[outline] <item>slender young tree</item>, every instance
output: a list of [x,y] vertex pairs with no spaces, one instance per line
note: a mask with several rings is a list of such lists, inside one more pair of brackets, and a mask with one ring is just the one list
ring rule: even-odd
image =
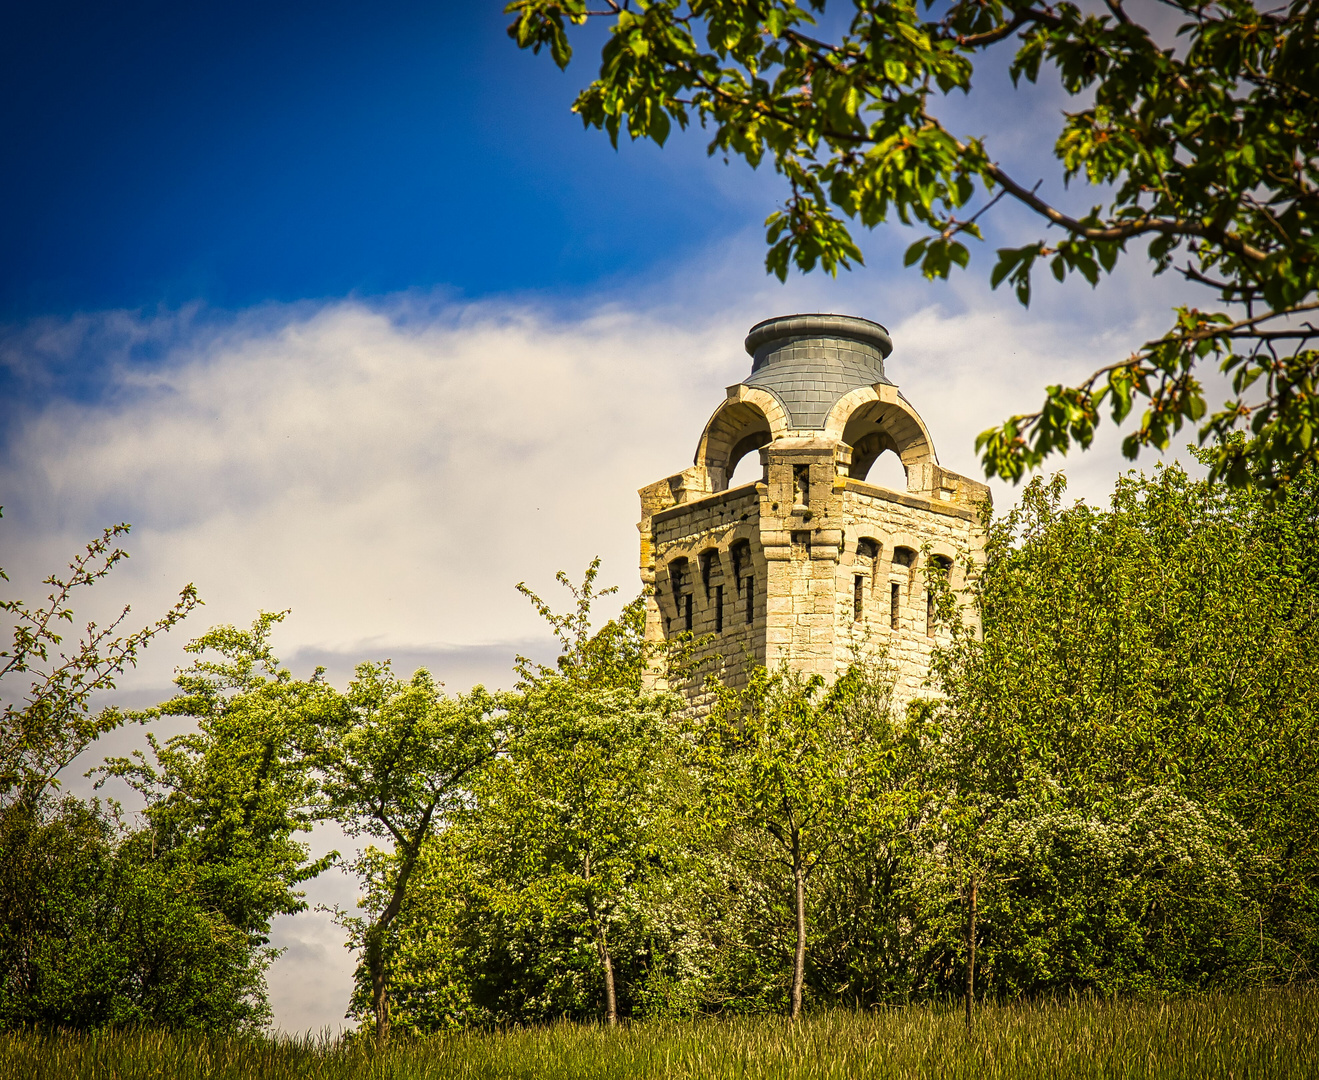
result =
[[[136,665],[139,653],[156,637],[187,616],[201,602],[192,583],[182,589],[177,602],[154,623],[127,634],[119,631],[131,609],[127,606],[106,626],[89,623],[73,648],[63,651],[62,625],[73,623],[73,595],[105,578],[128,554],[117,544],[132,528],[123,523],[109,527],[70,563],[66,574],[52,574],[43,581],[51,590],[43,603],[33,606],[20,599],[0,599],[0,610],[15,619],[9,645],[0,651],[0,680],[9,680],[3,691],[6,702],[0,715],[0,808],[19,800],[35,805],[47,790],[58,785],[58,777],[65,767],[100,735],[123,724],[126,715],[115,707],[92,710],[93,695],[115,688],[117,676]],[[29,683],[25,695],[13,694],[13,678],[25,675]],[[0,580],[10,580],[0,567]]]
[[498,866],[498,904],[520,919],[534,919],[581,932],[593,942],[600,980],[603,1018],[611,1027],[619,1020],[619,965],[613,933],[637,912],[628,906],[673,837],[666,823],[665,785],[674,760],[668,720],[674,701],[667,695],[644,693],[640,682],[645,663],[644,611],[639,599],[626,606],[620,616],[596,630],[591,623],[593,603],[615,590],[595,590],[600,561],[596,558],[577,587],[561,571],[556,579],[573,595],[573,609],[560,615],[523,583],[519,588],[549,623],[560,644],[560,654],[553,668],[518,658],[520,697],[512,712],[516,735],[505,758],[492,767],[483,790],[480,813],[491,862]]
[[731,689],[712,680],[709,685],[715,702],[707,720],[696,724],[695,759],[705,790],[709,819],[714,826],[744,831],[766,838],[791,883],[794,945],[789,992],[789,1014],[795,1021],[802,1011],[808,948],[808,891],[813,872],[839,847],[848,829],[874,821],[878,801],[888,792],[887,776],[895,757],[889,708],[891,689],[883,666],[853,667],[826,691],[822,677],[756,668],[744,689]]
[[[350,836],[367,836],[393,844],[383,907],[362,920],[349,921],[359,938],[370,986],[376,1038],[383,1041],[389,1030],[387,935],[405,900],[424,843],[442,827],[451,814],[468,803],[478,772],[493,760],[504,744],[503,711],[508,699],[479,687],[455,698],[447,697],[430,674],[421,669],[407,682],[398,679],[387,664],[361,664],[345,696],[322,725],[316,755],[326,812],[339,822]],[[358,869],[366,874],[380,859],[369,849]]]

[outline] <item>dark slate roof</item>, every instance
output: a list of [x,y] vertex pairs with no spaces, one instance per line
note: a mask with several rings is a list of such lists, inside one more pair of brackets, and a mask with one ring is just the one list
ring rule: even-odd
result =
[[892,350],[891,340],[884,326],[858,317],[821,314],[809,314],[773,318],[755,325],[746,337],[746,349],[753,357],[752,374],[742,383],[770,391],[782,402],[789,415],[791,428],[821,430],[833,405],[849,391],[878,383],[892,384],[885,374],[883,362]]

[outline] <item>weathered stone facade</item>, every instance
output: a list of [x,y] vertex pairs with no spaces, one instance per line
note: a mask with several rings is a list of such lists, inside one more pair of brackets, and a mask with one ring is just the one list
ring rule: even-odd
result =
[[[660,641],[688,632],[710,639],[701,650],[734,686],[745,681],[749,664],[780,665],[833,678],[856,654],[884,647],[897,670],[897,707],[920,694],[940,629],[930,617],[926,570],[931,559],[951,573],[954,589],[961,585],[966,556],[978,561],[984,549],[978,509],[989,496],[985,485],[940,468],[925,424],[885,374],[884,362],[893,348],[886,328],[865,319],[836,315],[799,315],[766,320],[751,329],[745,344],[754,361],[750,377],[729,389],[701,435],[693,467],[641,489],[641,576],[648,589],[647,640]],[[865,482],[876,460],[886,452],[899,456],[907,476],[904,492]],[[761,458],[762,479],[729,490],[728,483],[740,458],[754,451]],[[682,687],[697,703],[700,685]]]

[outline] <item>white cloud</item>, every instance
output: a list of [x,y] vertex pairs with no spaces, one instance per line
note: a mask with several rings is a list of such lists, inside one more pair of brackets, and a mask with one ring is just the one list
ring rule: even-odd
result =
[[[813,277],[781,287],[737,269],[759,261],[751,241],[659,288],[646,308],[615,298],[571,316],[528,301],[459,305],[416,296],[266,308],[212,320],[187,312],[150,318],[108,312],[7,343],[7,363],[39,367],[90,341],[164,341],[151,364],[119,359],[93,401],[56,400],[19,416],[1,468],[3,562],[23,594],[108,521],[132,520],[131,560],[77,615],[86,619],[130,599],[141,618],[162,610],[184,582],[195,581],[208,606],[168,643],[155,645],[125,689],[138,702],[163,693],[186,638],[219,621],[247,623],[259,609],[293,608],[276,641],[300,672],[324,662],[340,682],[356,660],[393,655],[402,669],[426,662],[453,688],[506,679],[514,651],[549,650],[538,617],[512,587],[521,579],[547,594],[560,567],[576,577],[595,554],[604,556],[604,579],[629,596],[637,589],[636,488],[687,466],[706,417],[749,366],[740,341],[753,321],[792,310],[850,311],[884,320],[897,343],[889,373],[926,418],[945,466],[978,476],[973,435],[1011,413],[1035,406],[1044,383],[1075,377],[1129,349],[1165,321],[1169,299],[1118,279],[1100,296],[1072,289],[1028,312],[970,282],[940,287],[863,272],[835,283]],[[291,948],[271,974],[277,1022],[290,1031],[340,1024],[352,965],[326,917],[310,913],[280,922],[275,940]],[[1091,455],[1065,460],[1075,492],[1102,501],[1121,462],[1108,436]],[[343,882],[314,883],[313,900],[343,893]],[[996,484],[996,500],[1011,500],[1011,489]]]
[[523,578],[545,589],[560,566],[576,574],[597,551],[605,557],[609,579],[633,587],[637,485],[682,465],[721,376],[719,360],[736,356],[737,334],[656,325],[641,317],[607,313],[567,326],[518,310],[469,312],[436,321],[411,320],[405,307],[373,307],[346,300],[249,333],[242,325],[182,347],[146,374],[125,367],[107,400],[93,404],[62,402],[29,419],[16,441],[5,480],[23,525],[23,560],[72,547],[100,521],[133,520],[132,561],[118,581],[145,602],[163,603],[171,586],[193,579],[207,602],[206,621],[248,621],[258,608],[294,608],[283,646],[320,649],[469,646],[539,634],[536,617],[512,586]]

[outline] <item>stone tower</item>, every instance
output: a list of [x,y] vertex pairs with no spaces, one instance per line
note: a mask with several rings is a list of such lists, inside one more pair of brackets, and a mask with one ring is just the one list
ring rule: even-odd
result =
[[[748,661],[835,677],[858,650],[885,648],[897,671],[897,707],[922,692],[931,650],[942,632],[931,618],[926,573],[930,561],[962,585],[964,555],[978,560],[983,550],[978,508],[990,493],[985,485],[940,468],[925,424],[884,371],[893,344],[885,327],[857,317],[814,314],[772,318],[753,326],[744,343],[754,362],[747,378],[731,387],[700,435],[694,466],[641,489],[641,576],[649,590],[646,638],[656,642],[687,632],[711,637],[703,658],[722,660],[724,679],[734,686],[745,681]],[[866,481],[873,465],[886,452],[898,456],[907,481],[902,491]],[[760,478],[730,489],[729,482],[740,459],[754,452],[760,457]]]

